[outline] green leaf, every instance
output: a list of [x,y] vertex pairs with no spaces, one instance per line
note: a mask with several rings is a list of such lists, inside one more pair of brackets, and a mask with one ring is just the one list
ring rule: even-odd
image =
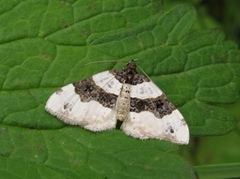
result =
[[138,64],[165,93],[174,104],[179,108],[189,125],[191,134],[203,136],[224,134],[232,130],[237,122],[236,118],[226,111],[216,105],[236,102],[238,95],[240,74],[239,70],[240,55],[235,44],[224,40],[224,36],[219,30],[212,30],[193,32],[189,31],[196,20],[196,12],[192,7],[184,6],[177,6],[167,12],[163,12],[163,1],[158,0],[152,1],[145,0],[139,1],[113,1],[77,0],[59,1],[27,0],[25,1],[10,1],[2,2],[0,20],[1,24],[0,35],[1,46],[0,51],[0,82],[1,86],[0,97],[0,170],[2,178],[63,178],[194,178],[194,172],[190,165],[181,157],[177,153],[178,148],[173,144],[165,141],[151,140],[142,141],[126,136],[123,132],[115,130],[99,133],[93,133],[78,127],[66,125],[46,112],[44,108],[46,102],[51,93],[66,84],[81,80],[101,71],[117,68],[122,68],[123,63],[103,63],[96,65],[85,66],[89,61],[123,59],[126,61],[138,58]]
[[240,163],[228,163],[230,164],[225,164],[211,165],[199,166],[195,167],[195,169],[198,175],[198,178],[210,179],[215,178],[223,179],[230,178],[239,178],[239,175]]

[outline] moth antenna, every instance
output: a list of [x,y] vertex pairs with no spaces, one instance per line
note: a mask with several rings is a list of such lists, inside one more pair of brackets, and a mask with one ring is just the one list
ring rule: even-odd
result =
[[122,60],[104,60],[100,61],[96,61],[90,62],[84,65],[86,66],[92,64],[100,63],[113,62],[126,62]]
[[152,81],[151,79],[143,69],[139,66],[138,67],[149,80]]

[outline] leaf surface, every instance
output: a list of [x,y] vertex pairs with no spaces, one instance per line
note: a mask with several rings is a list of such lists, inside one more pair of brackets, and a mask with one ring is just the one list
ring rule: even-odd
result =
[[223,104],[235,102],[238,96],[240,74],[239,70],[240,55],[235,44],[224,40],[224,36],[219,30],[211,30],[195,32],[190,31],[196,19],[196,12],[192,7],[184,6],[178,6],[163,13],[163,1],[96,1],[91,0],[47,1],[39,0],[33,1],[7,1],[1,10],[0,47],[0,104],[0,169],[2,178],[149,178],[194,178],[194,174],[190,164],[177,154],[177,146],[166,141],[150,140],[142,141],[126,136],[123,132],[116,130],[99,133],[93,133],[76,126],[68,126],[44,111],[45,103],[50,95],[59,88],[70,83],[81,80],[101,71],[117,68],[122,69],[123,63],[100,63],[96,65],[84,66],[91,61],[123,59],[127,61],[138,58],[138,64],[165,93],[172,102],[180,109],[188,124],[192,135],[204,136],[225,134],[234,128],[237,121],[235,117],[214,104],[219,103]]

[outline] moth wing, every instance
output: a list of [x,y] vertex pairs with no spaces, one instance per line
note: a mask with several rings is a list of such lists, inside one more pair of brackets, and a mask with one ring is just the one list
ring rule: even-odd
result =
[[[96,100],[92,100],[85,102],[81,99],[80,95],[76,93],[76,87],[72,84],[63,87],[59,90],[52,94],[48,100],[45,107],[46,111],[55,116],[66,123],[73,125],[78,125],[83,127],[86,129],[93,131],[100,131],[107,130],[115,128],[116,124],[116,113],[114,108],[115,104],[110,107],[104,106]],[[106,71],[95,75],[91,78],[85,80],[87,84],[83,86],[79,85],[78,88],[86,88],[86,85],[94,85],[96,80],[101,85],[96,87],[97,88],[101,89],[101,86],[105,86],[106,90],[110,83],[112,88],[113,87],[117,89],[117,85],[113,85],[112,81],[114,77],[110,75],[108,71]],[[81,84],[81,82],[78,83]],[[91,93],[88,94],[91,95]]]
[[[149,111],[145,110],[137,112],[130,111],[129,118],[124,121],[121,127],[126,134],[136,138],[145,139],[153,138],[163,140],[168,140],[175,143],[182,144],[188,144],[189,140],[189,130],[187,125],[183,117],[179,111],[173,106],[171,102],[169,102],[162,91],[151,81],[149,82],[144,82],[140,84],[132,86],[131,98],[139,98],[143,100],[147,100],[149,101],[155,99],[160,100],[164,99],[165,103],[172,106],[173,110],[169,114],[163,115],[160,117],[154,114],[154,112]],[[155,111],[158,111],[159,106],[153,106],[155,107]],[[156,102],[163,103],[163,101],[154,101]],[[136,106],[140,104],[131,104],[131,105]],[[162,98],[156,98],[160,96]]]

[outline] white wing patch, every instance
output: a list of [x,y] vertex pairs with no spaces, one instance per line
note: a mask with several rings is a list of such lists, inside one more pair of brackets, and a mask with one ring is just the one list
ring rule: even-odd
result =
[[183,144],[188,144],[189,140],[189,129],[182,115],[166,97],[164,93],[148,78],[140,74],[136,70],[136,65],[134,59],[127,64],[126,69],[120,70],[115,70],[102,72],[95,75],[90,78],[65,86],[51,95],[46,104],[45,109],[50,113],[66,123],[73,125],[78,125],[84,128],[95,132],[107,130],[116,128],[117,120],[122,121],[121,129],[128,135],[140,139],[151,139],[168,140],[174,143]]
[[69,84],[56,92],[52,94],[52,95],[47,102],[45,108],[48,112],[57,117],[66,123],[73,125],[79,125],[89,130],[94,131],[100,131],[107,130],[115,128],[116,124],[116,115],[114,110],[109,108],[104,107],[96,101],[92,101],[85,103],[81,102],[78,95],[75,93],[73,84]]
[[189,137],[189,133],[188,128],[182,116],[177,109],[169,115],[167,115],[162,118],[161,119],[156,117],[151,113],[147,111],[139,112],[141,113],[130,112],[130,117],[124,121],[121,127],[121,128],[126,134],[136,138],[145,139],[153,138],[163,140],[170,140],[171,142],[183,144],[188,144]]
[[112,93],[116,95],[119,95],[122,85],[122,83],[121,83],[117,80],[113,74],[109,73],[109,71],[104,71],[106,72],[102,72],[97,74],[92,77],[97,86],[98,86],[104,90],[108,93]]
[[160,89],[156,90],[156,85],[151,81],[149,82],[143,82],[143,83],[132,86],[131,95],[131,97],[135,98],[146,99],[151,98],[155,98],[161,96],[163,93]]

